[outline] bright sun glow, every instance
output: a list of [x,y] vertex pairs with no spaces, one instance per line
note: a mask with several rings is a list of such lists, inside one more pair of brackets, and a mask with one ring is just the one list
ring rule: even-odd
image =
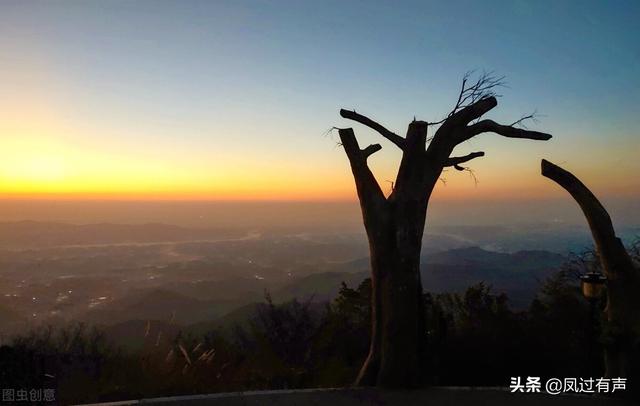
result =
[[64,177],[64,162],[59,157],[43,155],[34,155],[30,156],[26,156],[9,164],[8,167],[9,176],[21,181],[38,183],[42,182],[46,183],[63,181]]

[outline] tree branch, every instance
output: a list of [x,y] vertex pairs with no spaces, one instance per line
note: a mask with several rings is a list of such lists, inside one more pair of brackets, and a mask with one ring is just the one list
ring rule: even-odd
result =
[[518,128],[512,126],[499,124],[492,120],[483,120],[467,127],[458,143],[465,141],[479,134],[487,132],[492,132],[510,138],[528,139],[535,140],[548,140],[552,138],[550,134]]
[[615,234],[609,214],[599,201],[587,187],[576,177],[571,173],[552,163],[542,158],[541,165],[541,174],[555,182],[571,194],[571,195],[581,207],[590,224],[600,233],[606,233],[607,238],[613,238]]
[[367,158],[374,153],[382,149],[381,145],[379,144],[373,144],[361,150],[362,154],[366,160],[366,158]]
[[457,168],[455,169],[461,170],[465,170],[463,169],[459,169],[458,166],[462,163],[464,163],[476,158],[484,156],[486,154],[485,153],[481,151],[479,152],[475,152],[468,154],[464,156],[456,157],[451,157],[446,160],[443,166],[445,167],[449,166],[453,166]]
[[377,144],[372,145],[361,151],[352,128],[346,128],[344,129],[338,129],[339,136],[350,163],[355,182],[358,195],[361,202],[368,206],[374,205],[385,199],[384,195],[378,183],[366,162],[366,157],[372,153],[371,150],[379,150],[381,146],[376,147]]
[[523,123],[528,120],[532,120],[535,123],[539,122],[538,121],[538,116],[537,111],[534,111],[533,113],[526,115],[523,116],[519,119],[510,124],[511,127],[519,126],[523,128],[527,129],[527,126]]
[[576,177],[571,173],[544,159],[541,162],[541,171],[542,175],[554,181],[568,192],[575,200],[583,211],[589,225],[597,250],[601,257],[602,263],[608,278],[612,280],[619,277],[629,280],[637,274],[633,267],[632,262],[622,242],[616,235],[610,216],[604,207],[591,191]]
[[[495,91],[496,88],[505,86],[504,76],[497,77],[491,72],[484,72],[478,75],[478,79],[475,82],[469,83],[469,79],[474,73],[474,71],[470,71],[464,74],[460,91],[455,105],[448,115],[440,121],[429,123],[429,125],[436,125],[441,124],[453,117],[461,118],[469,113],[469,108],[483,101],[486,101],[491,99],[495,100],[499,96]],[[487,111],[495,106],[495,104],[485,111],[476,116],[475,118],[479,117]],[[472,120],[473,118],[468,120],[465,124]]]
[[360,123],[376,131],[393,143],[401,149],[404,149],[405,140],[404,138],[390,131],[383,126],[365,116],[355,112],[343,109],[340,109],[340,115],[344,118],[349,119]]
[[486,113],[492,109],[497,106],[497,100],[495,96],[490,96],[481,99],[466,107],[461,110],[454,115],[451,119],[458,120],[465,125],[474,120],[479,118]]

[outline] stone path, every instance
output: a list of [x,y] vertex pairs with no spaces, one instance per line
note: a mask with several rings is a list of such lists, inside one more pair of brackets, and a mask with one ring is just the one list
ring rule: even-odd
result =
[[149,405],[226,406],[276,406],[304,406],[327,405],[333,406],[394,405],[410,406],[414,405],[445,406],[558,406],[637,406],[640,402],[636,401],[591,396],[573,395],[551,395],[544,393],[533,394],[523,393],[514,393],[502,388],[492,388],[435,387],[412,391],[393,391],[370,388],[336,389],[311,389],[239,392],[147,399],[95,404],[103,406]]

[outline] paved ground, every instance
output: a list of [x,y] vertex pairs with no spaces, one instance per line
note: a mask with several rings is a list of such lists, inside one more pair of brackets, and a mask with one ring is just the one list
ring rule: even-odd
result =
[[319,389],[245,392],[148,399],[106,403],[99,405],[119,406],[145,404],[143,405],[176,405],[199,406],[203,405],[220,406],[256,406],[260,405],[297,406],[331,405],[335,406],[378,405],[394,405],[463,406],[565,406],[637,406],[640,402],[602,397],[572,395],[554,396],[543,393],[539,394],[514,393],[498,388],[453,388],[436,387],[427,389],[412,391],[391,391],[369,388],[347,389]]

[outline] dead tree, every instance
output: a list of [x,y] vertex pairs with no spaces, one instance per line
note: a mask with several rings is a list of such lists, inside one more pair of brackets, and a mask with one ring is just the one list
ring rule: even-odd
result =
[[640,337],[640,278],[640,271],[634,267],[632,259],[625,248],[621,240],[616,236],[610,216],[594,194],[577,178],[569,172],[544,159],[540,162],[542,175],[554,181],[568,192],[575,200],[583,211],[589,225],[595,244],[596,250],[607,280],[607,303],[605,312],[610,326],[609,330],[617,336],[606,348],[605,363],[606,375],[610,377],[627,376],[629,371],[628,361],[631,357],[634,338]]
[[[355,182],[370,248],[372,291],[372,329],[369,354],[356,380],[356,385],[376,385],[388,387],[412,387],[420,384],[421,374],[418,356],[421,350],[423,324],[422,289],[420,277],[420,254],[429,198],[444,168],[451,167],[465,171],[463,164],[475,158],[484,156],[484,152],[475,152],[462,156],[450,156],[456,146],[482,133],[491,132],[510,138],[537,140],[549,140],[551,135],[516,127],[519,121],[509,125],[502,125],[488,119],[478,120],[498,104],[494,89],[501,84],[501,79],[483,73],[476,82],[470,83],[466,74],[456,104],[445,118],[435,123],[415,120],[409,124],[406,136],[402,137],[369,118],[354,111],[340,109],[341,116],[371,128],[402,150],[402,158],[392,192],[386,197],[367,164],[367,157],[381,149],[380,143],[363,148],[359,146],[352,128],[338,129],[341,142],[348,157]],[[431,139],[427,137],[429,126],[440,125]]]

